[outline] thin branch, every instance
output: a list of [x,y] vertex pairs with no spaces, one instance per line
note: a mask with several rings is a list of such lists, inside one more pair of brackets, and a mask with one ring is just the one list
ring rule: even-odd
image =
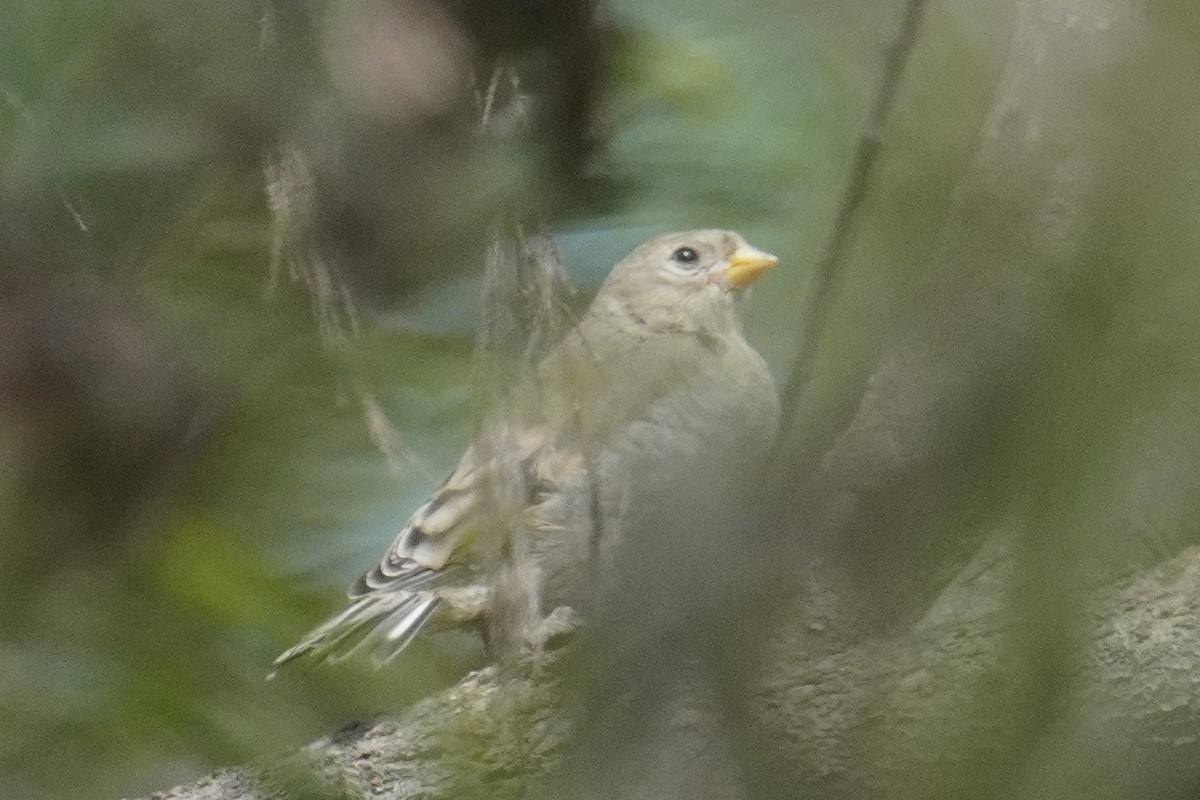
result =
[[354,391],[359,401],[370,436],[377,449],[383,454],[396,479],[401,479],[414,472],[422,478],[427,488],[432,491],[439,483],[435,476],[412,450],[406,446],[398,430],[388,417],[376,395],[362,386],[356,384]]
[[901,26],[884,55],[883,71],[871,106],[858,140],[851,173],[838,210],[832,233],[813,277],[813,284],[807,300],[800,348],[794,361],[782,394],[782,420],[778,442],[783,442],[792,425],[798,401],[808,385],[822,332],[825,326],[844,255],[853,232],[856,215],[870,188],[869,181],[882,144],[883,131],[908,60],[919,33],[926,0],[909,0]]
[[484,99],[481,114],[480,126],[482,130],[487,131],[488,129],[497,93],[499,82],[502,74],[506,68],[502,60],[497,63],[493,71]]

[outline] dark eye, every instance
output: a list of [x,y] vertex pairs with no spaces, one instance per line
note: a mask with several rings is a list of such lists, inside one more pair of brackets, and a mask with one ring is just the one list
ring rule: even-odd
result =
[[696,250],[687,246],[676,249],[672,254],[672,258],[678,262],[688,264],[696,262],[699,256]]

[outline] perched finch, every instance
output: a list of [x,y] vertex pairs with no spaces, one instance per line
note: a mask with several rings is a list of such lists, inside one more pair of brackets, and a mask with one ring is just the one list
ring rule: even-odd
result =
[[[277,658],[279,664],[308,653],[333,661],[365,649],[382,662],[398,654],[430,620],[482,623],[489,645],[503,652],[541,645],[547,638],[573,626],[603,595],[623,541],[665,534],[640,523],[662,518],[662,505],[675,487],[702,478],[710,484],[745,476],[764,459],[778,426],[779,400],[765,362],[743,338],[739,316],[741,291],[778,261],[731,231],[702,230],[658,236],[644,243],[616,265],[580,321],[506,398],[507,402],[487,420],[451,475],[410,518],[379,562],[350,588],[348,605]],[[727,491],[727,486],[705,485],[702,492]]]

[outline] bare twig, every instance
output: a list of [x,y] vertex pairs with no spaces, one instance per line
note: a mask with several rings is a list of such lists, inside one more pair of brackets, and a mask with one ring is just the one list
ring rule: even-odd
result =
[[414,452],[404,444],[401,435],[396,427],[391,421],[374,393],[361,386],[355,386],[355,393],[359,401],[372,440],[376,447],[385,457],[395,477],[399,480],[412,472],[416,472],[423,480],[427,488],[431,490],[439,484],[434,475]]
[[487,131],[489,125],[492,112],[495,102],[499,82],[502,75],[506,68],[502,60],[494,69],[485,94],[482,106],[480,124],[481,130]]
[[909,0],[901,25],[884,55],[883,71],[857,145],[850,176],[841,200],[831,236],[814,273],[812,287],[807,300],[800,348],[794,361],[782,394],[782,422],[778,441],[782,443],[791,427],[797,404],[809,382],[815,357],[844,255],[853,232],[855,217],[868,192],[870,179],[877,156],[882,147],[883,131],[908,59],[918,35],[926,0]]
[[309,292],[314,317],[326,347],[334,349],[360,334],[360,324],[352,296],[324,253],[310,241],[316,201],[313,177],[304,154],[294,145],[286,144],[267,154],[264,164],[264,179],[272,220],[272,236],[266,293],[270,295],[277,287],[280,274],[286,269],[292,279],[302,282]]

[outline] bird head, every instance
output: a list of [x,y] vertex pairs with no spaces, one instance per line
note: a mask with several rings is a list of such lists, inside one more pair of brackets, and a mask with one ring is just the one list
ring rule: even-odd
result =
[[776,257],[751,246],[737,233],[720,230],[696,230],[658,236],[642,244],[616,266],[597,295],[596,304],[610,314],[628,315],[636,325],[671,331],[719,334],[736,328],[736,297],[778,261]]

